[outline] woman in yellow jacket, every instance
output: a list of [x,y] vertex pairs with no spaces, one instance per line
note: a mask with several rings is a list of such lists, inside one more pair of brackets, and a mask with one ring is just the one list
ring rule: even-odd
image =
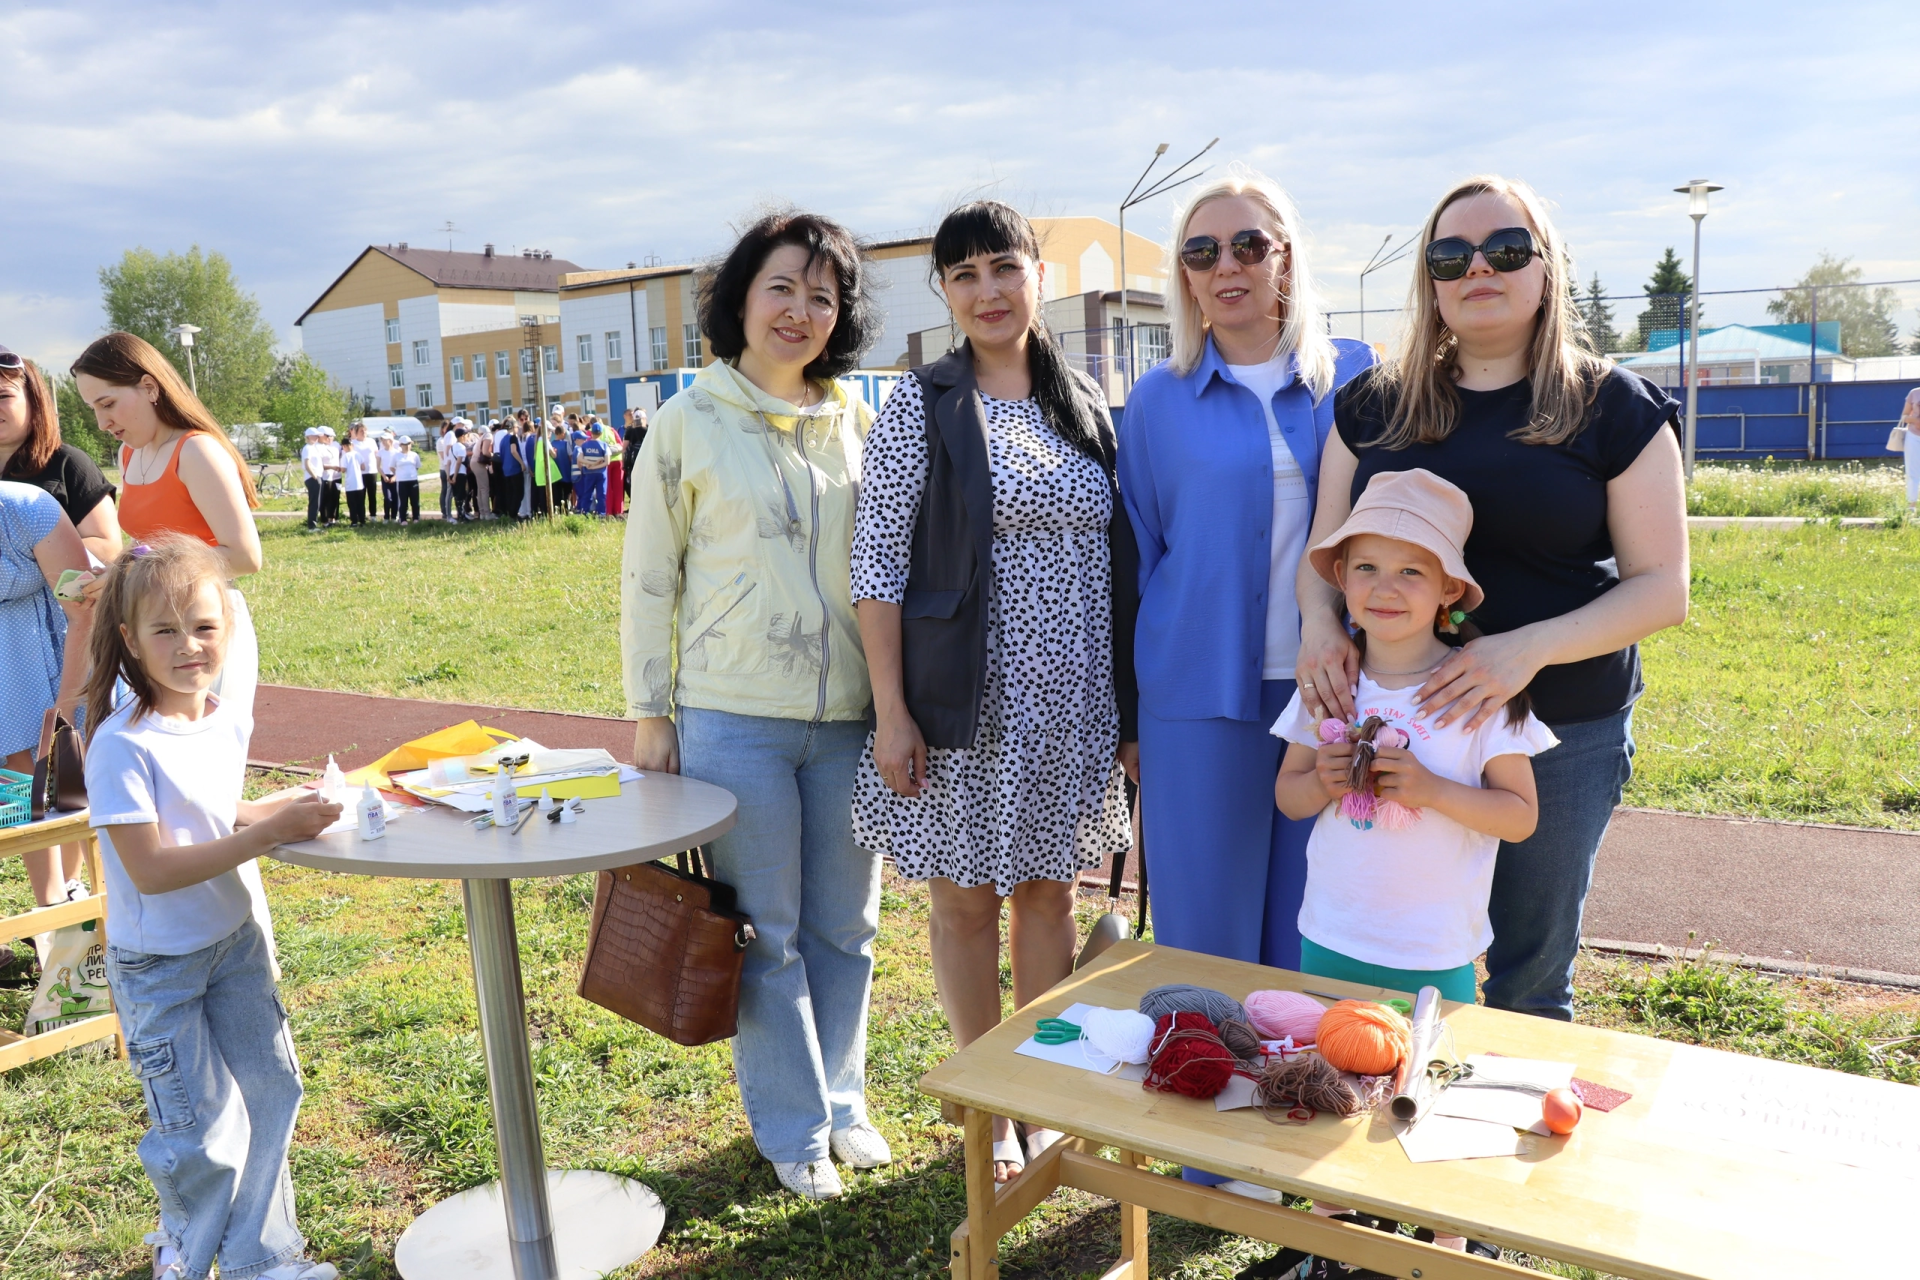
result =
[[728,788],[739,799],[736,826],[710,846],[715,876],[732,887],[758,933],[745,958],[733,1062],[756,1143],[787,1188],[808,1198],[830,1198],[842,1189],[828,1152],[854,1169],[890,1161],[886,1141],[867,1119],[864,1098],[866,1025],[880,889],[879,858],[854,844],[850,816],[854,772],[864,747],[872,698],[850,591],[850,553],[861,444],[872,415],[837,384],[880,331],[857,243],[845,229],[823,217],[789,212],[765,216],[749,228],[702,288],[700,326],[716,361],[658,411],[638,459],[624,553],[622,632],[628,712],[636,719],[635,762],[640,769],[677,772]]

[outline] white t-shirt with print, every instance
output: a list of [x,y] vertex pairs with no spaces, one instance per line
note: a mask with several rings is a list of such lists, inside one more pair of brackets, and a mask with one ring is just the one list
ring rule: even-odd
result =
[[102,725],[87,748],[85,771],[91,822],[99,835],[107,888],[112,943],[123,950],[162,955],[182,955],[200,950],[230,935],[250,916],[249,890],[238,868],[177,890],[151,895],[138,892],[114,848],[115,829],[122,825],[157,824],[162,849],[204,843],[233,834],[242,791],[252,719],[210,699],[210,711],[192,724],[150,714],[135,719],[131,698]]
[[[1337,801],[1320,812],[1309,840],[1307,882],[1297,927],[1318,945],[1371,964],[1411,970],[1446,970],[1472,962],[1493,941],[1488,906],[1499,841],[1428,808],[1408,830],[1389,830],[1377,824],[1364,829],[1341,813]],[[1549,729],[1530,713],[1520,725],[1511,725],[1503,708],[1470,735],[1458,720],[1439,730],[1417,712],[1418,681],[1402,689],[1384,690],[1363,672],[1357,681],[1356,720],[1376,715],[1409,735],[1411,752],[1431,773],[1464,785],[1483,788],[1486,763],[1502,755],[1532,756],[1559,744]],[[1318,726],[1296,693],[1270,731],[1287,741],[1319,748]]]
[[1262,678],[1266,680],[1293,680],[1298,659],[1300,624],[1294,577],[1300,557],[1304,554],[1312,518],[1311,503],[1302,468],[1280,430],[1272,408],[1273,396],[1295,378],[1294,354],[1285,352],[1259,365],[1228,365],[1235,379],[1260,398],[1267,427],[1273,471],[1273,505],[1270,535],[1270,556]]

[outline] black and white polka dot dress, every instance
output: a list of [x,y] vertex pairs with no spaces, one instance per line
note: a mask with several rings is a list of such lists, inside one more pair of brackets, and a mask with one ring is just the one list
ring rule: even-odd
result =
[[[882,782],[873,760],[871,734],[854,782],[853,823],[857,843],[893,857],[902,874],[914,879],[944,877],[965,888],[991,883],[1003,895],[1027,879],[1069,881],[1132,843],[1121,769],[1115,761],[1119,728],[1112,677],[1110,568],[1107,530],[1112,510],[1108,482],[1099,464],[1069,445],[1047,424],[1035,400],[1003,401],[983,395],[994,498],[992,557],[995,580],[989,608],[985,693],[975,744],[971,749],[929,749],[927,788],[920,798],[900,797]],[[907,376],[893,390],[866,440],[852,556],[853,599],[903,600],[912,536],[929,464],[919,380]]]

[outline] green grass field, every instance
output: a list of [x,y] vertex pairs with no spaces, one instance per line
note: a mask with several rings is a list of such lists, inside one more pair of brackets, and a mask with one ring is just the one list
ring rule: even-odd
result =
[[[1920,829],[1920,689],[1920,528],[1704,530],[1693,535],[1693,613],[1686,626],[1654,636],[1644,647],[1647,686],[1634,720],[1639,753],[1628,803],[1681,810]],[[246,585],[262,646],[262,680],[372,693],[616,715],[624,714],[617,636],[617,578],[623,524],[576,518],[528,526],[426,524],[313,533],[278,522],[261,522],[268,569]]]
[[1688,492],[1688,514],[1700,516],[1901,517],[1904,511],[1904,485],[1902,465],[1892,458],[1862,463],[1783,463],[1770,459],[1754,463],[1708,463],[1696,467],[1694,482]]

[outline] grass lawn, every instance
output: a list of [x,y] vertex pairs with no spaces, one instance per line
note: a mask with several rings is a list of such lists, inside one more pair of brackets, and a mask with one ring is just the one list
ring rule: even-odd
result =
[[[1920,687],[1920,528],[1802,529],[1695,531],[1693,613],[1686,626],[1655,636],[1644,646],[1647,690],[1635,717],[1639,753],[1627,803],[1691,811],[1920,829]],[[311,533],[279,522],[261,522],[267,569],[246,585],[262,648],[262,679],[275,683],[611,715],[624,714],[617,640],[621,522],[575,518],[528,526],[424,524]]]
[[1815,463],[1783,463],[1770,459],[1752,463],[1709,463],[1696,466],[1694,482],[1688,492],[1688,514],[1704,516],[1902,517],[1905,508],[1902,464],[1891,456],[1867,462]]
[[[913,1085],[951,1046],[931,984],[925,889],[889,876],[884,890],[869,1056],[870,1104],[898,1159],[889,1169],[850,1176],[847,1197],[816,1208],[785,1195],[752,1147],[724,1044],[685,1051],[573,996],[592,892],[590,876],[523,882],[515,889],[535,1062],[550,1163],[636,1176],[659,1192],[670,1210],[661,1245],[622,1277],[907,1277],[944,1273],[946,1236],[966,1212],[957,1133]],[[354,1280],[393,1278],[392,1245],[411,1218],[445,1195],[494,1177],[496,1166],[458,884],[346,877],[267,863],[290,1010],[308,1088],[293,1160],[299,1216],[316,1252]],[[0,1077],[0,1250],[22,1280],[144,1280],[153,1201],[134,1152],[145,1121],[139,1086],[122,1064],[78,1051]],[[1581,1020],[1909,1081],[1920,1080],[1920,1045],[1875,1046],[1920,1032],[1920,995],[1682,966],[1650,966],[1582,958]],[[1118,1210],[1084,1193],[1064,1192],[1031,1217],[1002,1253],[1006,1279],[1096,1276],[1112,1261]],[[1225,1277],[1270,1249],[1159,1215],[1153,1223],[1154,1277]],[[26,904],[25,881],[18,860],[0,864],[0,910]],[[28,993],[0,990],[0,1022],[18,1024]]]

